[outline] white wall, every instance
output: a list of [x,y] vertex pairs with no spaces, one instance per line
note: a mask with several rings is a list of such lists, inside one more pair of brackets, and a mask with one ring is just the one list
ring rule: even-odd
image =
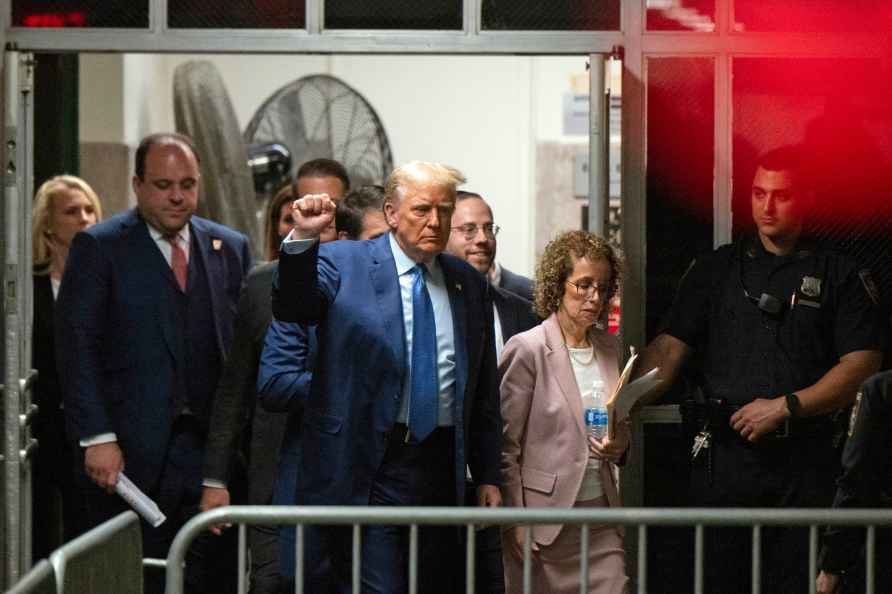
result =
[[563,94],[570,91],[570,77],[585,72],[585,57],[552,58],[455,56],[352,56],[217,55],[213,56],[159,55],[106,56],[86,54],[81,56],[81,141],[123,142],[133,147],[145,133],[174,129],[172,90],[173,72],[177,65],[191,59],[211,60],[219,69],[242,129],[267,97],[287,82],[308,74],[327,73],[340,78],[366,96],[385,126],[397,164],[414,159],[441,161],[457,167],[468,177],[467,188],[481,193],[491,202],[497,222],[503,229],[499,239],[499,259],[507,268],[531,275],[534,267],[535,173],[536,143],[540,140],[585,143],[586,137],[566,137],[562,134],[561,105]]
[[80,142],[125,142],[124,123],[124,56],[120,54],[81,54],[79,60],[79,120]]

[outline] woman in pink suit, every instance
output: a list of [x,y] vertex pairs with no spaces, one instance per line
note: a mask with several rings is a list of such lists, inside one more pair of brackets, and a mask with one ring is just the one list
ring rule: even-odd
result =
[[[547,246],[538,267],[535,288],[535,312],[547,320],[535,328],[514,336],[506,345],[499,364],[503,424],[502,495],[505,506],[575,508],[619,506],[615,467],[625,453],[631,436],[627,422],[618,424],[614,438],[599,441],[588,436],[584,425],[582,399],[600,379],[609,395],[618,380],[620,348],[617,339],[605,330],[610,299],[616,293],[619,279],[618,259],[606,241],[588,232],[574,231],[562,234]],[[542,525],[532,527],[532,592],[555,594],[579,592],[580,530],[576,526]],[[588,591],[599,594],[618,594],[626,591],[626,581],[622,532],[615,526],[592,526],[589,534]],[[503,529],[503,551],[507,593],[521,592],[524,528],[516,526]]]

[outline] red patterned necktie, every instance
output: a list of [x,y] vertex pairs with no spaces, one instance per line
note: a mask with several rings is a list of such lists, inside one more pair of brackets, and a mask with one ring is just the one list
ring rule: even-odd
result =
[[185,252],[181,246],[178,234],[170,236],[166,236],[165,240],[169,242],[172,249],[170,265],[181,291],[186,292],[187,284],[187,277],[188,265]]

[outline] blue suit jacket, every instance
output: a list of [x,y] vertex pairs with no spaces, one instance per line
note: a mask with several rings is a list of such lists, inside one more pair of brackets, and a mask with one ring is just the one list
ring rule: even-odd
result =
[[[307,402],[317,349],[315,328],[273,319],[265,336],[258,375],[257,392],[261,405],[270,412],[287,413],[288,417],[280,450],[272,500],[273,505],[293,505],[295,501],[298,468],[303,405]],[[293,527],[281,526],[279,530],[279,565],[282,575],[290,577],[294,575],[294,558],[295,536]]]
[[[296,503],[301,504],[368,504],[371,481],[381,463],[399,408],[406,368],[402,305],[396,269],[387,234],[371,241],[341,241],[315,246],[300,255],[280,254],[278,275],[273,287],[273,313],[279,320],[316,324],[318,351],[308,397],[304,407],[297,467]],[[456,502],[463,502],[466,463],[478,483],[500,484],[501,429],[493,336],[493,315],[484,277],[462,260],[442,253],[438,258],[444,272],[453,315],[456,358],[455,419],[456,434],[454,467]]]
[[[170,389],[177,362],[189,354],[179,353],[167,289],[172,273],[145,223],[134,208],[77,234],[72,243],[56,307],[57,357],[62,382],[67,426],[71,438],[79,440],[107,432],[115,432],[123,452],[127,476],[145,491],[154,487],[163,464],[173,418]],[[251,263],[247,238],[231,229],[197,217],[192,217],[189,230],[195,239],[190,258],[201,257],[212,299],[215,341],[222,361],[232,338],[233,321],[242,281]],[[212,402],[190,402],[198,419],[206,425]],[[198,378],[212,389],[216,385],[217,377]]]
[[279,454],[278,466],[273,494],[273,505],[294,505],[297,476],[298,453],[300,445],[303,408],[308,399],[317,349],[315,328],[273,319],[265,337],[258,374],[257,393],[262,406],[270,412],[287,412],[288,418]]

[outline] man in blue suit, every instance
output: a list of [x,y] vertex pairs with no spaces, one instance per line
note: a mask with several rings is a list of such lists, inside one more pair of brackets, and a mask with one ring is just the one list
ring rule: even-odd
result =
[[[273,312],[279,320],[316,324],[317,357],[302,420],[296,490],[298,505],[460,505],[463,499],[467,463],[478,484],[478,504],[496,507],[501,501],[498,489],[501,442],[492,313],[484,278],[464,261],[442,253],[448,238],[457,185],[465,180],[457,170],[438,164],[414,161],[395,170],[385,184],[384,214],[391,232],[373,241],[318,243],[317,237],[334,219],[334,203],[325,195],[304,196],[293,205],[295,228],[283,247],[273,294]],[[369,526],[362,540],[362,592],[407,592],[408,534],[406,528]],[[446,592],[455,589],[457,530],[422,529],[419,554],[419,592]],[[332,565],[332,574],[341,593],[350,591],[350,533],[327,527],[308,531]]]
[[[72,243],[57,305],[57,355],[62,381],[67,426],[83,450],[82,482],[87,494],[89,523],[98,524],[127,506],[113,492],[121,471],[160,505],[168,520],[158,528],[143,524],[143,555],[164,558],[176,531],[197,511],[201,492],[203,448],[212,401],[223,360],[231,339],[234,314],[242,280],[251,263],[247,238],[231,229],[193,216],[197,205],[200,175],[198,156],[189,138],[175,134],[155,134],[143,139],[136,153],[133,186],[138,206],[78,234]],[[186,588],[191,592],[225,592],[227,572],[210,571],[209,562],[218,562],[224,540],[207,534],[190,549]],[[163,572],[147,572],[146,592],[163,592]]]

